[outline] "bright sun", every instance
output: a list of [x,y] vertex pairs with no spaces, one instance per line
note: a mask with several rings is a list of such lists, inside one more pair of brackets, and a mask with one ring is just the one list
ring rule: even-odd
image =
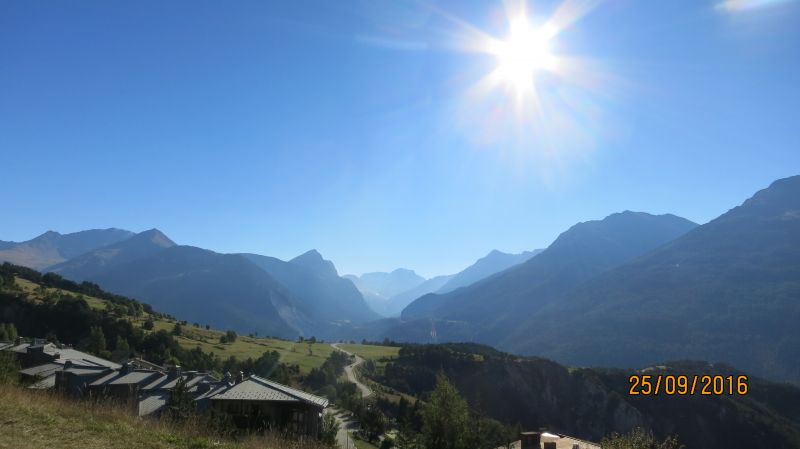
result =
[[555,33],[549,30],[547,26],[537,29],[531,26],[523,16],[511,21],[509,36],[503,41],[494,41],[489,51],[495,55],[498,61],[498,66],[493,74],[494,78],[512,88],[520,95],[533,89],[535,75],[542,70],[555,70],[555,59],[550,50],[549,42]]

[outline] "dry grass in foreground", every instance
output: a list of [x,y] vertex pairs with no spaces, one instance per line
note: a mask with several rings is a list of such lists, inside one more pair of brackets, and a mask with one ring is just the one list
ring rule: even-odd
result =
[[136,418],[119,406],[75,401],[55,394],[32,391],[9,385],[0,385],[0,449],[7,449],[145,449],[202,449],[206,448],[225,449],[320,449],[324,447],[314,442],[306,443],[282,439],[274,436],[249,436],[236,441],[209,435],[208,430],[198,423],[175,424],[165,420]]

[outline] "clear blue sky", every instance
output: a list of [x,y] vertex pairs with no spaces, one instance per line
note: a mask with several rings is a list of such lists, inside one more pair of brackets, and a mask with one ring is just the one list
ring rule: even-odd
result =
[[[537,117],[518,118],[504,86],[477,90],[478,81],[498,64],[495,57],[470,48],[476,30],[502,39],[509,31],[501,1],[136,1],[4,1],[0,2],[0,150],[4,191],[0,235],[1,240],[25,240],[49,229],[65,232],[112,226],[138,231],[158,227],[178,242],[225,252],[248,251],[288,258],[316,247],[345,274],[408,267],[426,276],[456,272],[494,248],[516,252],[545,246],[570,225],[626,209],[659,213],[674,213],[703,224],[776,179],[800,173],[800,1],[742,0],[719,4],[718,0],[648,1],[620,0],[600,2],[550,41],[551,51],[582,62],[577,74],[536,73],[536,84],[543,100]],[[562,2],[530,1],[530,23],[537,24],[552,16]]]

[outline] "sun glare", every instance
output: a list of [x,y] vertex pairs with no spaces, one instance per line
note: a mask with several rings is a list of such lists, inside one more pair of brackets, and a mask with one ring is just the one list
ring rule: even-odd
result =
[[550,49],[550,40],[554,34],[547,26],[536,28],[530,25],[525,17],[519,17],[511,21],[509,35],[505,40],[494,41],[489,51],[497,57],[498,65],[492,76],[496,80],[515,90],[519,96],[533,89],[537,72],[544,70],[555,70],[555,58]]
[[603,139],[616,137],[620,131],[606,102],[616,92],[619,85],[600,58],[576,54],[575,42],[567,32],[596,6],[601,0],[561,0],[553,11],[532,7],[533,0],[503,0],[504,14],[492,14],[491,29],[502,29],[498,34],[490,33],[455,17],[445,14],[455,25],[454,42],[459,50],[482,55],[475,62],[474,69],[475,82],[470,84],[461,100],[456,103],[452,114],[469,139],[480,147],[497,149],[504,161],[511,161],[517,173],[526,177],[532,169],[538,171],[543,179],[552,179],[562,173],[572,160],[582,160]]

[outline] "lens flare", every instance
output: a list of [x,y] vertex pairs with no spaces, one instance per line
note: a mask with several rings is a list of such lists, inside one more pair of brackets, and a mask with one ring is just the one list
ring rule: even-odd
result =
[[526,17],[517,17],[511,21],[509,36],[504,40],[491,42],[489,51],[496,56],[498,63],[496,70],[491,75],[493,79],[513,89],[519,97],[534,89],[536,73],[542,70],[556,70],[556,59],[550,49],[550,39],[553,35],[551,29],[545,27],[535,28],[530,25]]

